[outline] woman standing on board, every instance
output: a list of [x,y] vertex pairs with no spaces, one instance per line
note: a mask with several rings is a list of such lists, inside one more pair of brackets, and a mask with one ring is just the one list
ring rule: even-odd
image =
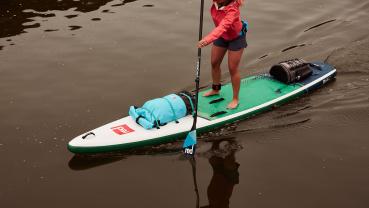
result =
[[233,90],[233,100],[228,104],[227,108],[232,109],[236,108],[239,103],[240,77],[238,70],[239,64],[244,50],[247,46],[246,38],[247,26],[246,22],[241,21],[239,8],[243,3],[244,0],[213,0],[213,4],[210,10],[210,12],[216,28],[206,36],[202,40],[198,42],[198,47],[201,48],[210,44],[213,43],[211,51],[211,56],[212,78],[213,82],[212,86],[212,90],[204,94],[203,96],[209,96],[219,94],[221,87],[221,71],[220,66],[226,52],[228,51],[228,64]]

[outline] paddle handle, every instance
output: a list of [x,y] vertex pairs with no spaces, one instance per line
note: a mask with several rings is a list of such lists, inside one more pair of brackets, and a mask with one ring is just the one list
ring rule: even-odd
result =
[[[201,48],[198,48],[198,52],[196,68],[196,77],[195,81],[196,85],[195,106],[195,112],[193,116],[194,118],[193,127],[192,125],[191,131],[196,129],[197,118],[198,102],[199,87],[200,81],[200,77],[201,59]],[[199,42],[202,38],[203,22],[204,1],[205,0],[201,0],[200,13],[199,32],[199,36],[198,38]]]

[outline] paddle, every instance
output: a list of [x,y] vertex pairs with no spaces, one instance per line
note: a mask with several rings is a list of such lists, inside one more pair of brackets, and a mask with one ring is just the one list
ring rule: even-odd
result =
[[196,162],[195,157],[191,157],[190,159],[189,157],[189,161],[191,165],[192,169],[193,178],[194,186],[196,197],[196,208],[199,208],[199,204],[200,200],[198,188],[196,174]]
[[[197,136],[196,131],[197,114],[198,106],[198,100],[199,88],[200,76],[201,56],[201,48],[198,48],[198,54],[196,68],[196,77],[195,81],[196,85],[195,106],[195,111],[193,115],[193,123],[192,127],[185,140],[183,146],[185,156],[193,157],[195,153],[195,150],[197,141],[196,136]],[[199,33],[199,42],[202,38],[203,18],[203,16],[204,0],[201,0],[200,14]]]

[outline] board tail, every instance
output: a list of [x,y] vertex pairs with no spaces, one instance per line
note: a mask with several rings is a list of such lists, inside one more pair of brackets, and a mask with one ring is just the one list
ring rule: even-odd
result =
[[194,130],[189,132],[184,142],[183,147],[185,156],[193,157],[194,156],[197,142],[196,134],[196,130]]

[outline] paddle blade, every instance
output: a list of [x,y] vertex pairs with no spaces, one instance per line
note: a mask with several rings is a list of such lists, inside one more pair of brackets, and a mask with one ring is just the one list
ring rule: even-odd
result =
[[193,156],[195,153],[195,146],[197,142],[196,135],[196,130],[192,130],[194,131],[189,132],[184,142],[183,147],[185,156]]

